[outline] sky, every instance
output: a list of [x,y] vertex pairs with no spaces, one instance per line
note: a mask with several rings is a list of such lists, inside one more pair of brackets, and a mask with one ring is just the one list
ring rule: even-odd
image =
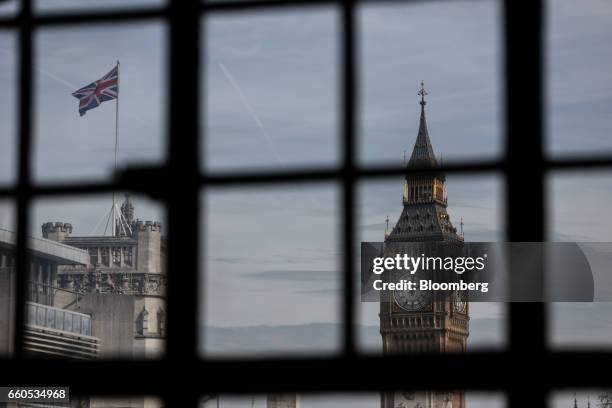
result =
[[[44,13],[63,12],[77,10],[81,11],[102,10],[106,9],[113,10],[142,6],[153,6],[165,4],[165,0],[34,0],[32,3],[35,12]],[[19,10],[18,0],[4,0],[0,2],[0,15],[11,15],[15,13]]]
[[[421,79],[426,83],[428,128],[436,154],[443,160],[500,157],[503,146],[503,119],[499,3],[480,1],[367,4],[359,10],[359,163],[364,164],[401,164],[404,151],[409,155],[418,129],[418,90]],[[208,136],[202,144],[202,171],[225,172],[339,165],[339,79],[338,10],[318,7],[300,11],[212,16],[205,21],[203,32],[202,130]],[[240,187],[210,189],[201,196],[205,212],[200,229],[208,244],[201,251],[202,267],[208,272],[202,287],[202,325],[209,328],[280,327],[289,325],[328,324],[331,341],[320,350],[335,350],[339,305],[338,292],[341,269],[339,187],[331,183],[300,185],[285,184],[258,190]],[[72,92],[107,73],[118,59],[121,63],[119,122],[119,167],[139,163],[159,164],[166,158],[166,27],[158,21],[134,26],[122,24],[40,29],[35,35],[35,90],[33,175],[36,183],[85,180],[108,180],[113,171],[115,103],[109,102],[79,118]],[[612,60],[608,45],[612,34],[612,8],[607,0],[552,0],[548,2],[547,59],[547,124],[546,153],[552,156],[612,152],[612,83],[609,79]],[[612,199],[612,176],[604,172],[559,173],[547,179],[550,239],[565,241],[610,242],[612,219],[605,214]],[[463,217],[466,241],[503,240],[503,180],[495,174],[472,178],[448,176],[449,214],[456,227]],[[612,334],[611,304],[564,304],[551,307],[551,344],[556,347],[588,347],[605,344]],[[0,84],[5,92],[0,101],[0,186],[15,182],[16,110],[15,36],[0,30]],[[402,177],[364,182],[358,188],[357,225],[360,240],[381,240],[387,215],[393,224],[401,212]],[[99,233],[111,203],[109,194],[83,198],[69,197],[34,202],[31,234],[39,236],[41,223],[48,221],[72,222],[76,234]],[[474,305],[471,311],[475,329],[470,344],[504,347],[504,305]],[[41,0],[35,3],[39,13],[64,10],[68,7],[123,7],[126,2],[70,0],[60,1]],[[164,221],[163,205],[135,196],[137,218]],[[377,326],[376,306],[368,304],[359,306],[359,324],[365,327]],[[13,206],[0,200],[0,227],[14,229]],[[366,350],[378,349],[374,336],[360,342]],[[586,324],[594,314],[602,317],[599,324]],[[0,6],[0,15],[10,13],[11,4]],[[512,137],[529,137],[529,129]],[[141,0],[133,4],[160,4]]]

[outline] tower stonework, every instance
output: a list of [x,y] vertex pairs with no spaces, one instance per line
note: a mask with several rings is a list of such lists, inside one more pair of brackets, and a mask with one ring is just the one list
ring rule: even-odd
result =
[[149,221],[137,221],[132,224],[133,235],[137,242],[136,261],[136,268],[138,271],[152,273],[160,273],[162,268],[162,258],[160,255],[160,249],[162,245],[161,238],[161,223]]
[[51,223],[53,222],[48,222],[42,225],[42,230],[43,238],[52,240],[60,242],[69,237],[72,232],[72,225],[68,223],[59,222]]
[[[403,302],[392,293],[385,294],[380,303],[380,332],[382,336],[383,354],[465,352],[469,330],[469,316],[468,305],[464,298],[456,294],[452,299],[444,298],[434,292],[418,294],[419,299],[413,299],[409,302]],[[441,171],[418,176],[407,174],[404,181],[403,198],[403,210],[395,226],[385,238],[385,256],[392,256],[402,251],[402,243],[408,243],[412,246],[417,243],[425,248],[427,242],[448,242],[461,244],[463,239],[452,224],[447,209],[446,177]],[[465,408],[465,399],[462,391],[437,391],[399,392],[382,393],[381,408]],[[432,147],[428,132],[425,114],[425,91],[421,82],[421,109],[419,129],[415,144],[407,168],[438,168],[439,164]]]

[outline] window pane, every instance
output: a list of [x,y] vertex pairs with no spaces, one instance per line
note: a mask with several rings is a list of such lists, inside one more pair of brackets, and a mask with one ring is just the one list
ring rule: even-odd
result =
[[[13,349],[14,324],[15,302],[15,287],[14,252],[6,250],[7,243],[12,242],[12,237],[10,237],[8,231],[13,231],[15,224],[15,211],[14,202],[4,199],[0,201],[0,357],[4,357],[12,353]],[[34,311],[31,311],[33,316]]]
[[[67,312],[58,310],[56,312],[55,328],[59,330],[64,330],[64,326],[65,316]],[[90,331],[89,333],[84,333],[90,335],[91,335]]]
[[[118,137],[117,156],[119,168],[136,163],[160,163],[165,157],[165,140],[163,133],[165,122],[165,67],[164,26],[156,23],[137,25],[90,26],[77,28],[43,29],[36,34],[36,67],[35,72],[37,99],[35,131],[36,137],[34,161],[34,174],[36,181],[60,181],[79,179],[109,179],[113,173],[115,148],[116,100],[109,100],[79,116],[79,99],[71,95],[77,90],[108,75],[120,60],[119,78]],[[104,95],[113,95],[113,88],[104,90]],[[85,96],[83,101],[92,101]]]
[[[33,203],[30,234],[27,245],[32,248],[26,285],[26,301],[46,316],[34,328],[31,319],[26,319],[26,333],[34,346],[26,346],[28,354],[38,356],[51,354],[69,359],[95,359],[120,357],[141,359],[158,357],[165,352],[166,302],[166,246],[163,207],[157,202],[138,196],[134,197],[117,193],[114,215],[111,194],[73,198],[65,197],[38,199]],[[132,252],[132,263],[125,262],[124,248]],[[98,259],[107,261],[94,262],[93,253],[101,254]],[[119,247],[121,251],[115,251],[116,259],[111,259],[112,249]],[[48,341],[52,337],[56,343],[52,348]],[[74,343],[80,347],[69,347]]]
[[40,13],[59,12],[91,11],[100,10],[118,10],[132,8],[160,6],[166,3],[166,0],[80,0],[64,0],[60,1],[54,0],[36,0],[34,3],[35,11]]
[[[504,237],[502,224],[503,210],[503,200],[500,180],[496,177],[469,177],[447,176],[446,181],[448,201],[447,213],[453,226],[457,229],[457,234],[463,234],[465,242],[488,242],[503,241]],[[359,187],[359,225],[358,234],[360,242],[383,242],[387,233],[392,231],[403,210],[402,196],[404,188],[404,178],[400,176],[396,178],[364,182]],[[467,344],[467,351],[495,348],[505,348],[507,339],[506,326],[506,305],[502,303],[482,302],[469,302],[469,336],[466,340]],[[383,342],[380,331],[382,322],[380,302],[359,302],[359,344],[366,352],[381,353],[383,349]],[[391,313],[387,318],[416,318],[417,326],[407,327],[402,334],[407,335],[427,328],[429,316],[428,312],[404,313],[399,310],[397,314]],[[417,207],[420,212],[427,212],[427,203],[412,204],[408,203],[404,208]],[[430,350],[433,343],[419,346]],[[418,233],[415,237],[406,239],[406,243],[418,238]],[[357,264],[355,273],[359,274],[361,265]],[[356,292],[357,300],[361,292]],[[389,221],[388,228],[386,224],[387,216]]]
[[[367,393],[344,393],[322,394],[293,394],[289,393],[281,394],[261,394],[248,396],[226,395],[205,397],[202,401],[202,408],[214,408],[218,406],[229,408],[251,407],[256,408],[286,408],[290,407],[311,408],[370,408],[380,406],[381,402],[381,393],[369,392]],[[502,408],[506,407],[504,395],[500,393],[468,392],[455,392],[465,396],[465,405],[471,408]],[[396,405],[400,407],[409,407],[428,406],[421,401],[422,405],[418,405],[420,396],[425,396],[425,392],[398,393],[398,395],[404,394],[409,397],[415,397],[408,401],[413,405]],[[448,406],[443,402],[448,393],[438,392],[429,394],[434,394],[442,399],[442,403],[435,406]]]
[[338,143],[337,26],[338,16],[334,9],[322,8],[273,13],[215,14],[206,18],[203,44],[206,54],[205,79],[202,83],[205,101],[202,114],[206,117],[206,138],[203,144],[206,170],[232,171],[250,168],[280,168],[313,165],[332,165],[338,163]]
[[334,185],[300,185],[299,187],[255,188],[241,188],[210,191],[202,197],[207,216],[203,222],[206,243],[205,254],[201,261],[205,272],[201,290],[203,311],[200,321],[203,326],[202,352],[207,356],[227,356],[240,355],[261,356],[265,354],[310,354],[336,351],[339,345],[339,285],[340,281],[338,243],[338,192]]
[[[160,398],[153,396],[141,396],[137,395],[129,396],[90,396],[74,395],[71,391],[70,396],[70,405],[65,406],[87,407],[99,407],[112,408],[135,407],[161,408],[165,406]],[[65,405],[44,405],[49,407],[54,406],[63,406]]]
[[405,153],[407,161],[411,156],[406,144],[419,128],[419,95],[420,81],[424,82],[429,131],[436,135],[436,145],[440,160],[498,156],[501,152],[502,111],[500,74],[502,50],[499,44],[499,4],[495,1],[467,2],[446,2],[368,4],[362,7],[359,14],[361,31],[360,81],[361,87],[360,126],[360,159],[365,163],[401,164]]
[[612,200],[612,172],[599,172],[585,171],[573,173],[557,173],[548,179],[549,194],[551,194],[549,201],[551,205],[549,209],[549,237],[555,241],[608,242],[612,241],[612,219],[606,216],[608,203]]
[[16,0],[7,0],[9,1],[0,2],[0,16],[10,16],[16,14],[19,9],[20,9],[20,3]]
[[16,215],[14,203],[12,200],[4,199],[0,199],[0,230],[7,230],[14,231],[16,224]]
[[[612,220],[606,215],[612,198],[612,175],[608,172],[598,172],[587,171],[572,173],[555,173],[548,179],[549,201],[549,238],[554,241],[578,242],[594,274],[594,285],[596,293],[598,289],[598,264],[590,253],[591,249],[597,249],[597,259],[612,259],[612,251],[609,243],[612,242]],[[553,303],[549,305],[549,311],[551,323],[549,327],[549,341],[553,347],[568,348],[612,347],[612,302],[596,302],[591,303]],[[609,262],[604,267],[604,272],[609,273]],[[599,285],[606,285],[600,279]]]
[[554,391],[549,397],[549,406],[552,408],[564,408],[576,406],[580,408],[596,407],[607,408],[612,401],[612,393],[608,391],[593,389],[588,390],[580,389],[581,390],[569,391]]
[[16,37],[12,32],[4,31],[0,31],[0,85],[3,90],[3,96],[0,100],[0,185],[14,182],[16,177],[17,152],[16,135],[17,129],[16,125],[18,85],[16,66]]
[[545,87],[548,91],[547,116],[548,127],[547,152],[552,155],[570,155],[592,153],[612,153],[612,116],[609,109],[612,104],[612,82],[609,74],[612,68],[612,56],[609,51],[609,45],[612,38],[612,8],[610,2],[603,0],[586,0],[578,2],[570,0],[549,0],[546,5],[547,49],[547,83]]

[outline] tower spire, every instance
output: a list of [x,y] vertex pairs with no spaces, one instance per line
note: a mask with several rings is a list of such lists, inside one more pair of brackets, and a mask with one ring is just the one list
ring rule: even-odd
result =
[[[410,158],[406,166],[406,175],[404,179],[402,202],[404,207],[402,213],[395,226],[387,226],[386,242],[401,242],[414,240],[419,241],[429,241],[436,240],[457,242],[464,240],[463,233],[464,225],[462,220],[460,233],[453,225],[446,211],[447,201],[446,178],[434,153],[428,132],[425,115],[426,93],[424,82],[420,80],[420,88],[417,93],[420,97],[421,112],[419,129]],[[424,168],[437,169],[427,175],[412,174],[411,170],[415,168]]]
[[421,82],[421,87],[418,94],[421,98],[420,102],[421,110],[418,134],[409,163],[409,165],[430,166],[434,167],[438,165],[429,136],[426,122],[425,109],[426,102],[425,97],[428,93],[425,89],[423,80]]
[[426,105],[425,96],[428,95],[424,87],[424,82],[422,79],[421,84],[421,88],[419,92],[417,94],[421,96],[421,100],[420,103],[422,107],[422,110],[424,110],[424,105]]

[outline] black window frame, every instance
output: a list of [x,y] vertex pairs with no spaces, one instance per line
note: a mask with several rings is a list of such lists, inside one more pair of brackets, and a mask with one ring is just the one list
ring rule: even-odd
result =
[[[18,175],[15,185],[0,187],[0,198],[15,200],[17,211],[15,346],[13,356],[0,359],[2,385],[69,385],[74,395],[158,395],[168,406],[195,407],[202,396],[220,393],[244,394],[289,391],[304,392],[358,392],[403,389],[453,389],[502,391],[507,396],[508,406],[546,406],[549,392],[562,388],[612,387],[612,377],[598,374],[599,368],[612,366],[612,353],[603,349],[584,352],[550,350],[546,343],[546,309],[542,303],[510,303],[507,349],[475,352],[462,355],[418,355],[390,357],[365,355],[358,351],[355,342],[355,302],[352,276],[355,251],[356,184],[362,181],[406,174],[404,166],[361,166],[356,160],[357,112],[359,99],[357,9],[362,2],[346,0],[256,0],[245,2],[203,3],[197,0],[178,0],[159,7],[34,15],[32,0],[23,0],[16,16],[0,16],[0,31],[17,32],[18,112]],[[208,360],[199,354],[198,287],[205,271],[200,271],[199,256],[203,236],[199,221],[205,208],[200,205],[200,193],[211,187],[234,185],[274,185],[280,183],[313,183],[330,180],[341,185],[343,293],[342,302],[342,350],[332,357]],[[168,228],[167,352],[160,360],[111,360],[79,362],[25,358],[23,351],[23,330],[28,263],[26,243],[32,201],[41,197],[91,194],[125,189],[158,198],[166,207]],[[342,160],[338,166],[303,169],[219,174],[203,171],[200,143],[206,138],[200,109],[204,98],[200,95],[201,71],[205,57],[200,49],[202,17],[219,12],[225,13],[318,7],[331,4],[339,9],[341,129]],[[159,167],[126,169],[109,182],[80,181],[66,184],[34,184],[32,178],[33,80],[33,35],[40,28],[121,22],[134,22],[159,21],[168,26],[168,150],[167,161]],[[442,168],[447,174],[498,174],[505,185],[505,236],[508,241],[544,241],[546,229],[546,176],[555,171],[608,170],[612,167],[612,155],[549,158],[544,153],[544,7],[551,5],[543,0],[500,0],[503,56],[505,153],[498,159],[445,162]],[[407,377],[404,365],[418,366],[418,375]],[[428,174],[428,169],[410,169],[414,174]],[[175,372],[180,385],[167,380]]]

